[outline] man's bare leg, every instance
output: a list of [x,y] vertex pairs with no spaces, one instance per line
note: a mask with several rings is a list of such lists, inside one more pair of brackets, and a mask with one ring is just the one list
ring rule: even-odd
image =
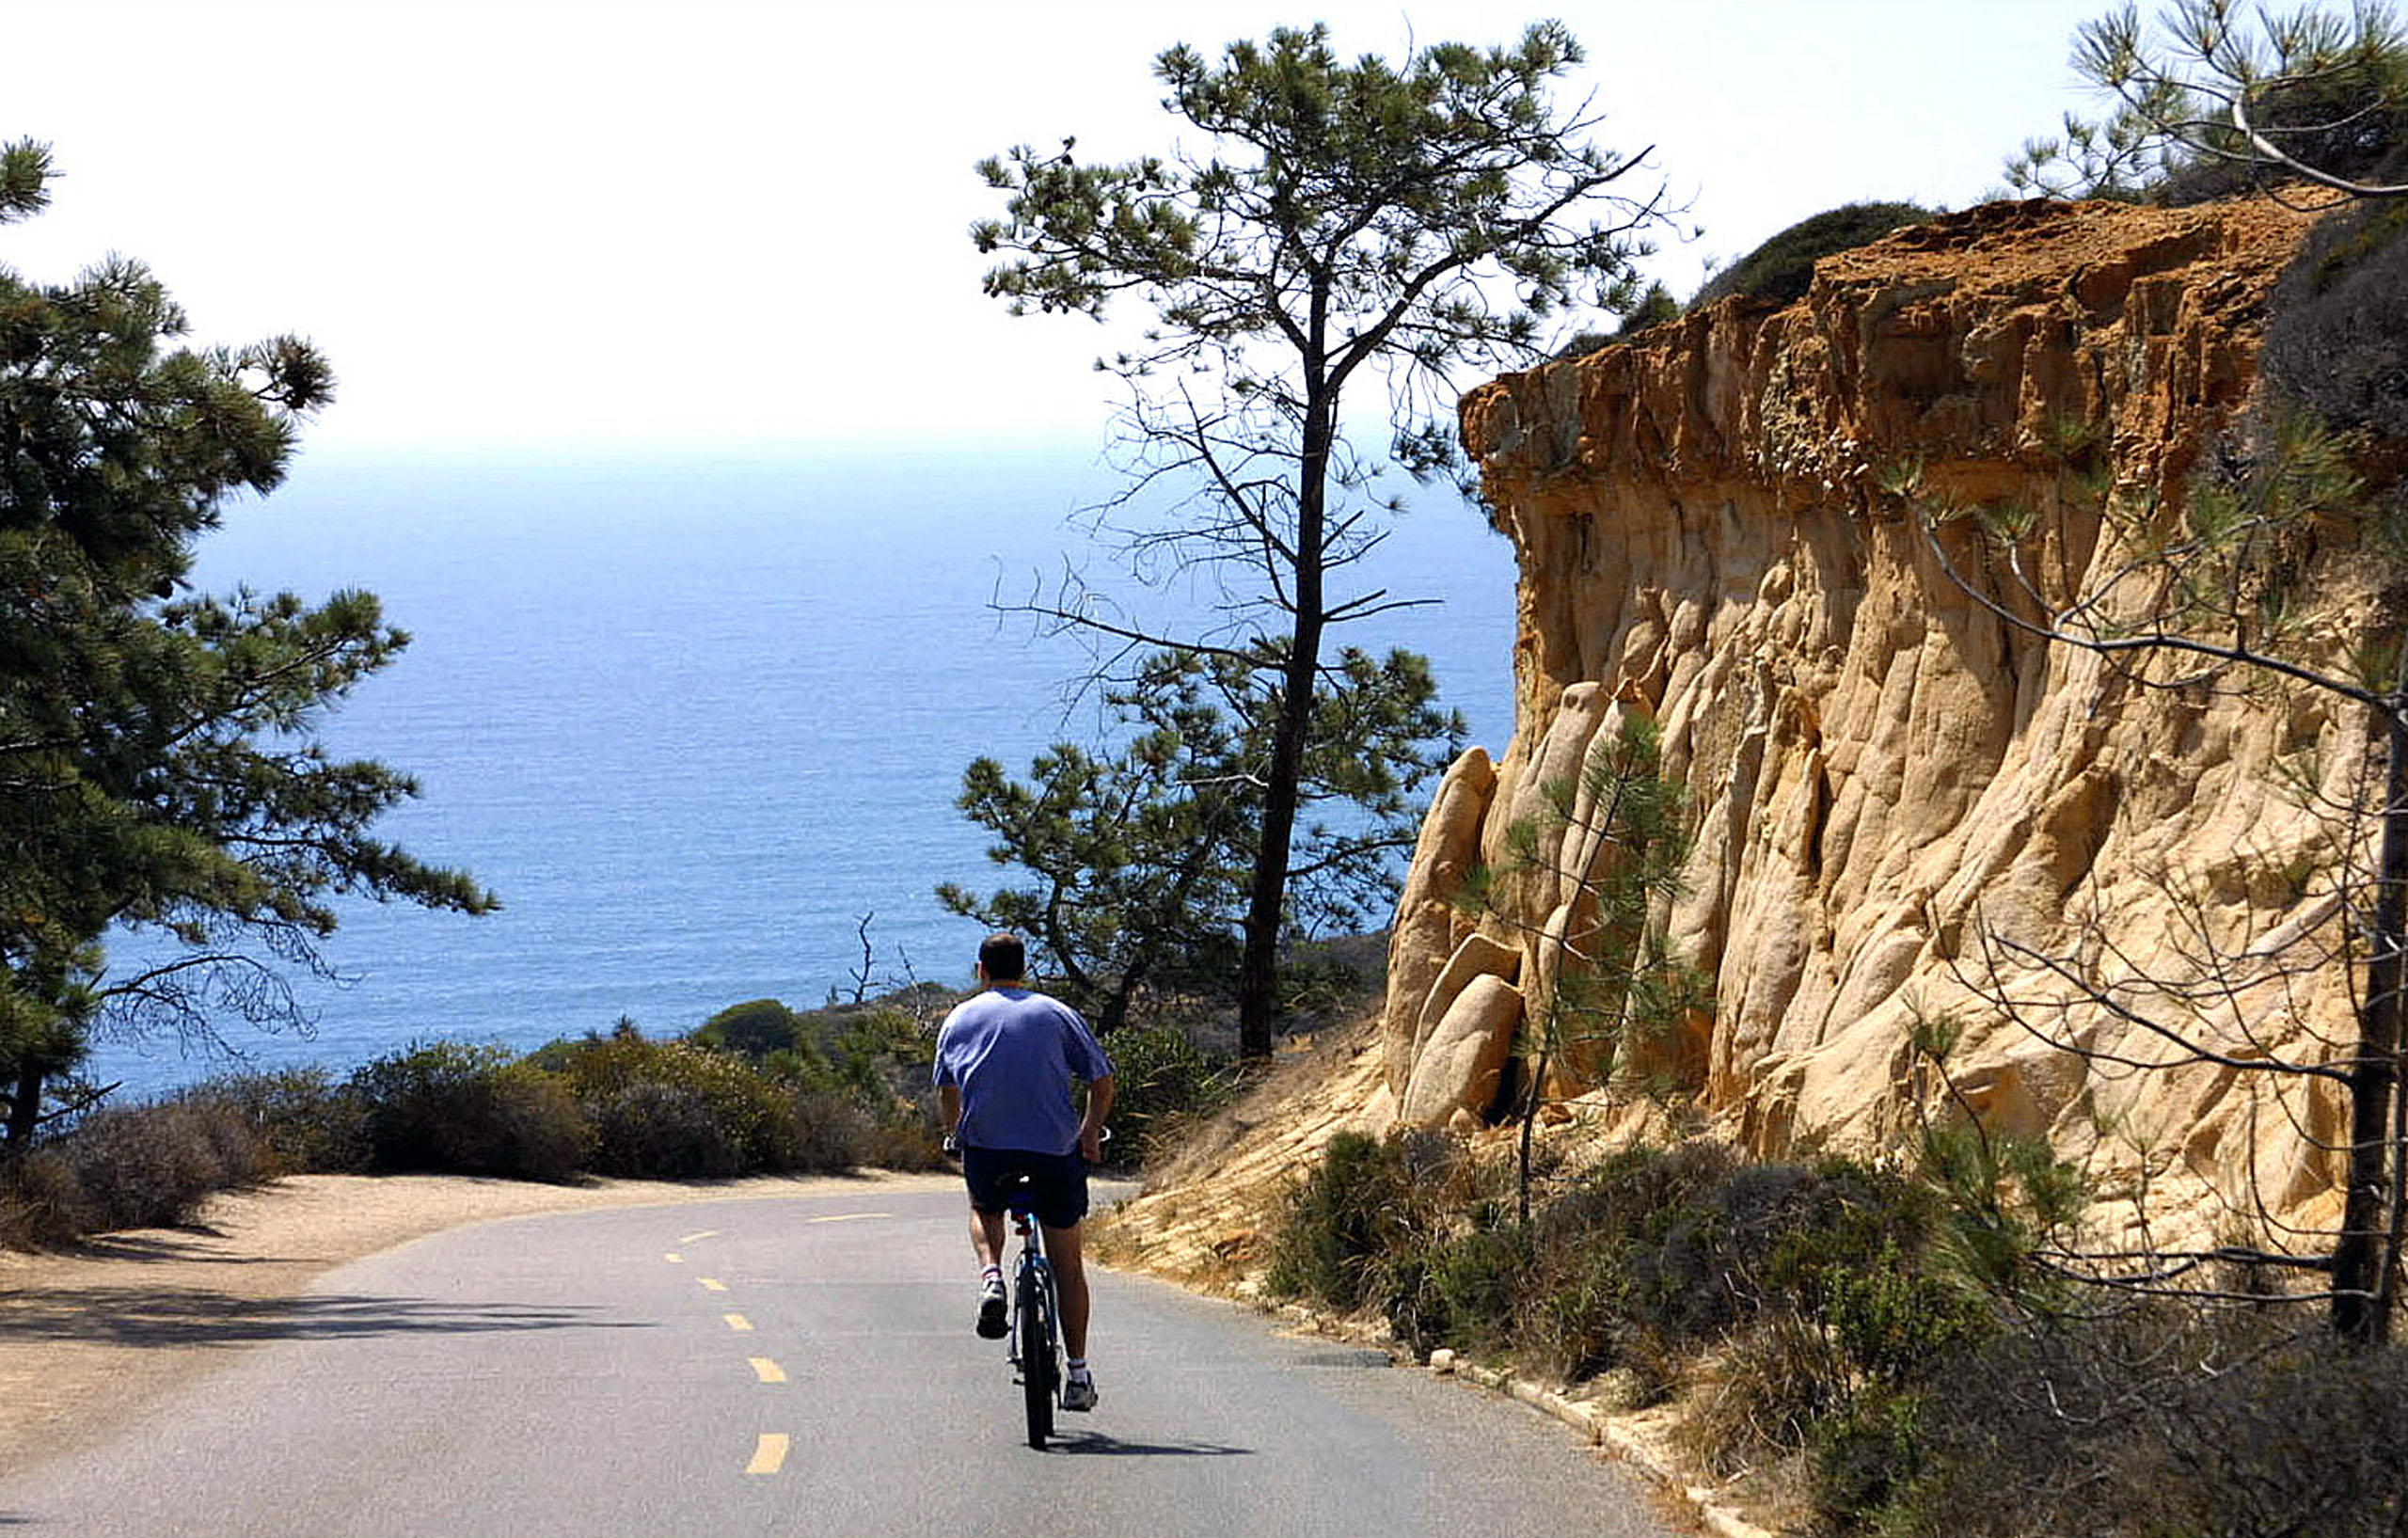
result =
[[982,1267],[1002,1268],[1005,1249],[1005,1213],[986,1213],[974,1208],[971,1213],[970,1227],[971,1241]]
[[1057,1229],[1049,1226],[1044,1229],[1046,1252],[1054,1272],[1061,1314],[1062,1337],[1067,1356],[1074,1360],[1085,1359],[1089,1309],[1089,1294],[1083,1263],[1082,1232],[1079,1227]]

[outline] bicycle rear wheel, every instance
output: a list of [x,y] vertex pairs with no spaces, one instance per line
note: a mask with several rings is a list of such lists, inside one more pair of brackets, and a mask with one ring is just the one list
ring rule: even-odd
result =
[[1023,1388],[1027,1443],[1031,1449],[1042,1451],[1053,1429],[1056,1364],[1054,1347],[1054,1325],[1048,1310],[1046,1290],[1034,1267],[1022,1266],[1016,1279],[1015,1309],[1016,1341]]

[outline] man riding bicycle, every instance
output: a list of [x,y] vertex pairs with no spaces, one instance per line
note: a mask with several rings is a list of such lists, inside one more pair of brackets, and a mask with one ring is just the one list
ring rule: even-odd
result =
[[[1090,1299],[1083,1266],[1080,1224],[1087,1210],[1086,1166],[1099,1159],[1101,1131],[1116,1094],[1112,1064],[1077,1011],[1027,987],[1024,943],[1005,931],[990,936],[980,946],[976,974],[983,990],[950,1012],[940,1031],[933,1071],[943,1123],[959,1147],[971,1207],[970,1237],[982,1268],[976,1331],[982,1338],[1001,1339],[1008,1330],[1003,1272],[1007,1185],[1024,1174],[1056,1281],[1068,1372],[1060,1400],[1064,1410],[1092,1410],[1098,1397],[1085,1353]],[[1084,1117],[1076,1108],[1073,1086],[1082,1080],[1089,1086]]]

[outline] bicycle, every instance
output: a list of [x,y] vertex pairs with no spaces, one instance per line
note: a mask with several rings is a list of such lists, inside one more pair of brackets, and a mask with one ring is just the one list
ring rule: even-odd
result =
[[1026,1178],[1022,1177],[1010,1187],[1006,1199],[1011,1221],[1021,1242],[1010,1288],[1010,1321],[1006,1334],[1007,1358],[1022,1388],[1027,1446],[1042,1451],[1052,1432],[1063,1376],[1059,1335],[1058,1299],[1052,1266],[1043,1250],[1043,1226],[1033,1218]]
[[[1022,1391],[1027,1446],[1042,1451],[1052,1433],[1064,1378],[1057,1292],[1052,1265],[1044,1251],[1043,1226],[1034,1218],[1028,1176],[1016,1176],[1005,1189],[1006,1207],[1020,1245],[1009,1286],[1006,1356]],[[951,1156],[959,1150],[950,1134],[944,1140],[944,1151]],[[1109,1142],[1112,1133],[1105,1127],[1100,1140]]]

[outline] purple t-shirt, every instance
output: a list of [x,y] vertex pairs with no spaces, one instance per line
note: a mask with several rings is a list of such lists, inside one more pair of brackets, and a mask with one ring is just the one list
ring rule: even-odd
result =
[[964,1103],[958,1133],[961,1143],[978,1148],[1067,1154],[1076,1147],[1080,1118],[1073,1101],[1073,1080],[1092,1082],[1112,1074],[1112,1064],[1079,1014],[1053,998],[1019,988],[990,988],[963,1002],[948,1015],[939,1034],[933,1074],[936,1086],[958,1085]]

